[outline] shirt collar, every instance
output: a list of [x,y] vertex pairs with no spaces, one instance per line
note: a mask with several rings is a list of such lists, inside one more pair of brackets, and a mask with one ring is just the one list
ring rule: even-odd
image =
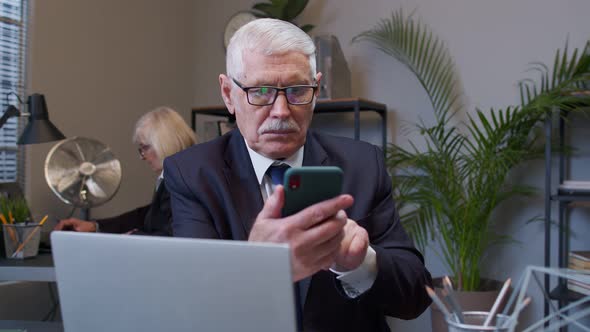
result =
[[157,178],[156,181],[155,190],[157,191],[159,188],[163,180],[163,176],[164,172],[163,169]]
[[261,185],[266,171],[274,162],[287,164],[291,167],[301,167],[303,162],[304,146],[302,146],[292,155],[284,160],[274,160],[266,157],[260,154],[253,150],[249,147],[247,142],[244,140],[254,169],[257,177],[258,183]]

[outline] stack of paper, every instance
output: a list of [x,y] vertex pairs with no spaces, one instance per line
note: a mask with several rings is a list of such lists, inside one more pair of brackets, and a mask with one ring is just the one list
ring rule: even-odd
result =
[[[575,270],[579,271],[583,271],[586,273],[590,273],[590,251],[571,251],[569,254],[569,268]],[[590,277],[583,279],[578,279],[576,278],[568,280],[568,289],[586,295],[590,295]]]
[[560,191],[565,191],[571,193],[590,193],[590,181],[574,181],[569,180],[562,182],[559,187]]

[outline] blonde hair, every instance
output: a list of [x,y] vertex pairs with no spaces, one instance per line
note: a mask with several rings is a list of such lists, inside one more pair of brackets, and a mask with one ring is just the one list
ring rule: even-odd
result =
[[167,107],[158,107],[142,116],[136,123],[133,138],[134,144],[142,144],[151,146],[161,165],[165,158],[187,148],[196,143],[195,134],[178,113],[172,109]]
[[243,62],[242,58],[244,50],[253,51],[266,55],[281,54],[289,52],[299,52],[308,57],[310,66],[310,75],[313,80],[316,74],[316,49],[313,40],[304,32],[296,26],[288,22],[276,19],[262,18],[250,22],[242,27],[233,35],[227,48],[226,69],[227,75],[238,79],[242,78],[243,72]]

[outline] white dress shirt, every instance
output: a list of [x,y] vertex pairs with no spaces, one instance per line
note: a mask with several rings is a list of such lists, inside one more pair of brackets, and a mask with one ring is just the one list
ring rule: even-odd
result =
[[157,191],[159,187],[163,180],[164,171],[162,170],[160,174],[156,180],[155,189],[155,191]]
[[[369,245],[366,255],[362,264],[354,270],[342,272],[338,271],[333,268],[329,270],[338,275],[336,279],[340,280],[345,292],[349,297],[354,298],[360,295],[369,289],[376,279],[377,274],[376,251]],[[301,167],[303,163],[304,148],[303,146],[291,156],[283,160],[273,160],[259,154],[250,148],[246,141],[246,146],[259,184],[264,203],[275,190],[270,177],[265,173],[271,165],[280,163],[289,165],[291,167]]]

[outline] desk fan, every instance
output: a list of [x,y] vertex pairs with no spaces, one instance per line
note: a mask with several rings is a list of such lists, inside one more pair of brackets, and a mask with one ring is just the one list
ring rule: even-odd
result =
[[46,181],[53,192],[65,203],[74,206],[70,217],[77,207],[82,209],[82,219],[89,220],[89,209],[103,204],[110,200],[116,193],[120,185],[122,172],[120,163],[108,146],[94,139],[82,137],[74,137],[62,141],[52,147],[46,158],[44,168]]

